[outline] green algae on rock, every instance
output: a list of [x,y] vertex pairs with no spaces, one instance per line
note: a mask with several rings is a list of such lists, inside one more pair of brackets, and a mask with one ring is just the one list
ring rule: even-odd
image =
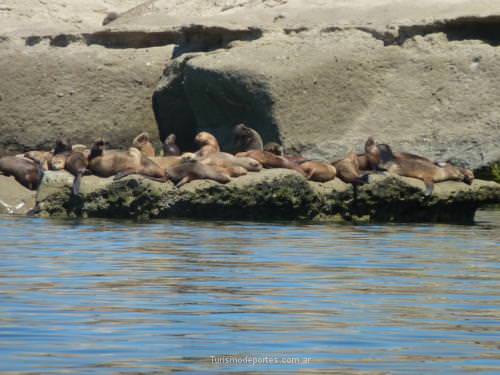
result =
[[272,169],[246,175],[233,180],[225,185],[209,180],[193,181],[178,189],[171,183],[158,183],[135,175],[117,181],[90,176],[83,177],[80,196],[71,196],[72,176],[64,172],[47,172],[37,195],[37,202],[41,215],[77,217],[151,218],[176,217],[247,220],[308,220],[335,221],[339,219],[346,221],[414,222],[446,222],[469,223],[473,221],[475,212],[482,205],[500,203],[500,185],[494,182],[477,180],[470,186],[459,182],[447,182],[436,184],[434,194],[429,197],[425,196],[423,183],[419,180],[386,174],[375,174],[370,176],[370,183],[356,188],[337,179],[326,183],[310,182],[293,170]]

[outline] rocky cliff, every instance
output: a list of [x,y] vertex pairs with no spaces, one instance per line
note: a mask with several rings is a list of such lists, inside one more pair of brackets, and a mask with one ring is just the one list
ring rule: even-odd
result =
[[[170,132],[178,132],[180,144],[189,150],[193,133],[207,129],[220,137],[224,148],[231,149],[229,130],[235,123],[243,121],[260,131],[266,141],[279,140],[288,148],[316,158],[333,159],[361,146],[368,134],[395,147],[441,159],[457,158],[475,168],[484,168],[499,160],[500,127],[498,106],[499,86],[500,2],[484,0],[396,1],[250,0],[205,1],[199,0],[102,1],[92,0],[85,8],[77,1],[43,2],[35,6],[26,0],[6,0],[0,9],[0,72],[5,79],[0,82],[0,148],[2,153],[16,152],[27,148],[48,147],[57,134],[71,135],[75,142],[89,142],[100,134],[111,138],[113,146],[126,146],[133,135],[144,129],[163,137]],[[117,11],[117,19],[102,27],[102,21],[108,11]]]

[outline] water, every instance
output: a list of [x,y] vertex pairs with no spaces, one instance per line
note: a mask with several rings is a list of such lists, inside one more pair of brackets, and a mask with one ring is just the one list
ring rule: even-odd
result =
[[500,373],[500,274],[499,269],[500,211],[482,211],[475,226],[431,225],[315,225],[221,222],[165,221],[145,224],[99,220],[68,222],[31,218],[0,217],[0,373],[98,374],[174,372],[230,373],[324,373],[328,371],[342,373]]

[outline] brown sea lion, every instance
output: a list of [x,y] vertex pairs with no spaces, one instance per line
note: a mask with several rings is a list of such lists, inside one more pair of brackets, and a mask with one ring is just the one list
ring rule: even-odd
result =
[[234,127],[233,131],[234,139],[235,150],[238,152],[244,152],[254,150],[263,151],[264,149],[262,138],[258,132],[242,123],[240,123]]
[[49,169],[54,171],[61,170],[65,169],[65,162],[66,158],[72,151],[72,145],[70,140],[66,138],[61,137],[56,140],[55,146],[53,151],[53,155],[49,163]]
[[423,181],[426,188],[425,195],[432,195],[434,186],[434,183],[446,181],[460,181],[470,185],[474,181],[474,176],[472,171],[465,168],[455,166],[449,163],[444,163],[439,166],[429,159],[407,153],[393,153],[389,145],[379,145],[381,148],[382,158],[384,161],[383,168],[389,172],[402,176],[417,178]]
[[321,162],[315,161],[308,161],[300,164],[300,168],[302,168],[305,173],[307,179],[318,182],[326,182],[332,180],[336,177],[336,168],[329,164]]
[[336,169],[337,175],[340,179],[347,183],[350,183],[354,185],[361,185],[366,183],[364,176],[360,173],[357,155],[353,152],[351,152],[343,159],[334,162],[333,165]]
[[164,156],[177,156],[181,155],[181,152],[179,148],[176,143],[176,135],[174,134],[170,134],[169,136],[164,139],[163,146]]
[[135,137],[132,143],[132,147],[134,147],[140,150],[144,156],[149,157],[154,157],[155,155],[155,150],[153,145],[147,132],[144,132]]
[[115,176],[116,180],[132,174],[137,174],[148,178],[155,181],[164,182],[168,180],[168,177],[163,169],[153,161],[146,157],[137,149],[132,147],[127,151],[109,150],[105,150],[107,143],[102,139],[95,142],[91,149],[89,160],[88,168],[91,172],[100,177],[106,177]]
[[49,170],[49,166],[53,156],[52,152],[48,151],[28,151],[30,152],[26,152],[23,156],[36,162],[41,165],[44,170]]
[[251,151],[243,152],[235,154],[238,157],[249,157],[256,160],[265,168],[282,168],[291,169],[296,171],[305,176],[305,173],[299,165],[290,161],[285,158],[271,153],[266,151],[253,150]]
[[167,168],[167,172],[171,179],[175,182],[177,187],[179,187],[193,180],[202,179],[210,179],[222,183],[226,183],[230,181],[229,175],[220,172],[215,168],[211,166],[203,164],[196,160],[190,159],[184,159],[182,163],[169,168]]
[[0,158],[0,174],[7,176],[12,176],[21,184],[25,187],[31,190],[36,190],[39,186],[43,177],[43,169],[40,164],[30,159],[21,157],[11,156],[8,156]]
[[[218,153],[213,153],[203,158],[198,158],[198,160],[204,164],[209,165],[218,166],[222,167],[227,168],[237,167],[243,168],[247,171],[259,171],[262,169],[262,165],[257,161],[251,158],[245,157],[237,157],[231,154],[222,152],[216,152]],[[236,170],[241,172],[242,171],[238,168]]]
[[72,192],[74,195],[78,195],[80,190],[81,179],[83,175],[89,173],[88,166],[88,155],[85,155],[85,152],[78,151],[74,151],[69,155],[67,156],[65,164],[65,169],[69,172],[75,177],[72,187]]
[[181,156],[166,156],[160,157],[156,156],[156,157],[149,158],[164,170],[178,164],[182,163],[183,160]]
[[274,154],[279,156],[283,156],[284,155],[284,151],[283,146],[275,142],[269,142],[264,145],[263,150]]
[[212,153],[220,152],[220,147],[218,142],[216,138],[211,134],[207,132],[201,132],[196,135],[195,139],[195,143],[201,148],[195,153],[197,157],[204,157]]

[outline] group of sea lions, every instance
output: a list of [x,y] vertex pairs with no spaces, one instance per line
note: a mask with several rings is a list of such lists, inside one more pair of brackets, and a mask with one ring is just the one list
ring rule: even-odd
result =
[[403,152],[393,152],[388,144],[379,144],[370,136],[365,144],[364,153],[358,154],[351,152],[345,158],[331,162],[317,161],[298,156],[286,155],[281,145],[273,142],[264,144],[259,133],[243,124],[238,124],[233,129],[235,153],[222,152],[216,137],[207,132],[199,132],[194,139],[198,151],[181,153],[174,134],[169,135],[163,143],[163,154],[158,156],[148,134],[143,132],[133,140],[132,145],[128,150],[109,149],[109,144],[103,139],[97,139],[89,149],[84,145],[72,145],[69,140],[61,138],[57,140],[54,149],[50,151],[31,151],[24,154],[0,158],[0,174],[11,176],[28,189],[36,190],[41,182],[45,170],[66,170],[74,176],[73,194],[79,194],[81,180],[82,176],[91,174],[101,177],[112,177],[119,179],[132,174],[140,175],[152,180],[162,182],[172,180],[179,187],[193,180],[200,179],[208,179],[223,183],[251,172],[257,172],[264,168],[283,168],[295,170],[309,180],[320,182],[326,182],[338,178],[356,186],[366,183],[368,174],[382,171],[423,180],[427,195],[432,194],[434,183],[448,180],[461,181],[471,185],[474,178],[472,171],[449,163],[437,162],[421,156]]

